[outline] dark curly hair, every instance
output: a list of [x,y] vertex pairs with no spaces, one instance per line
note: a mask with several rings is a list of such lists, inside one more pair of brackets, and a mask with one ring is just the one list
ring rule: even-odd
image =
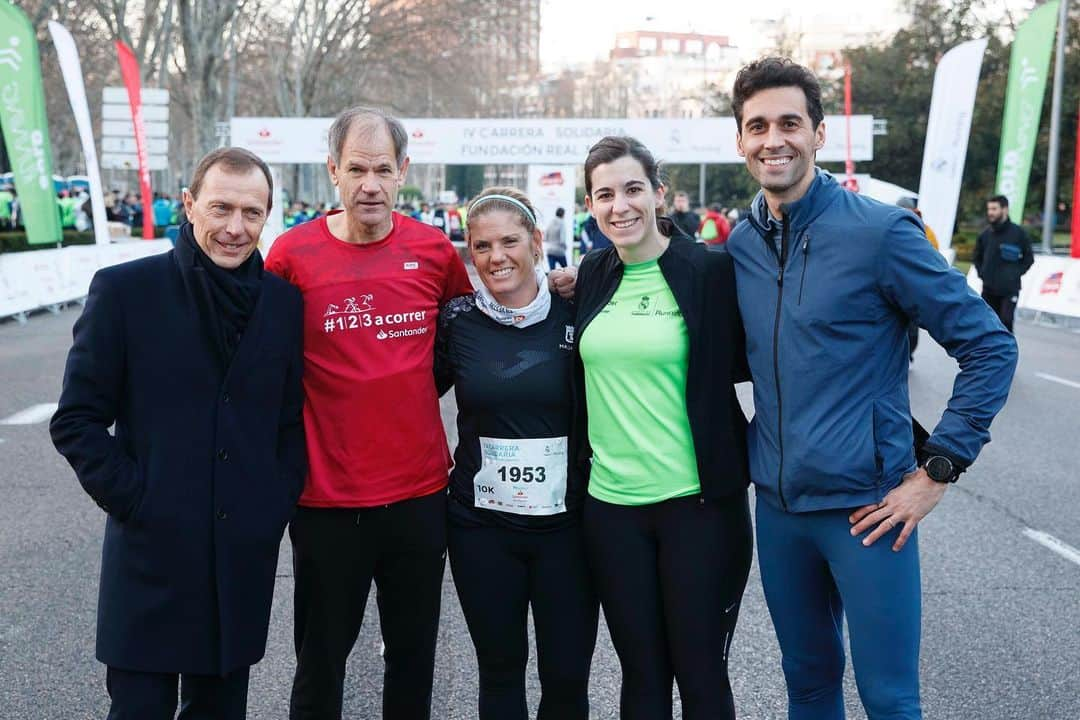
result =
[[742,133],[743,106],[750,97],[763,90],[781,87],[799,87],[805,95],[808,114],[815,130],[824,118],[821,97],[821,87],[816,77],[811,71],[788,58],[778,57],[766,57],[743,67],[738,73],[734,83],[732,97],[732,109],[736,120],[738,133]]

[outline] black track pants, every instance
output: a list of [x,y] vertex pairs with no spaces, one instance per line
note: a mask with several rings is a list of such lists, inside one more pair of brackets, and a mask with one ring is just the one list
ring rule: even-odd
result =
[[1001,294],[988,291],[984,289],[981,296],[994,311],[1005,326],[1011,332],[1013,333],[1014,319],[1017,302],[1017,293]]
[[446,493],[441,492],[380,507],[355,510],[300,508],[290,526],[295,572],[295,640],[297,663],[290,708],[291,720],[337,720],[341,717],[346,660],[359,634],[372,579],[376,585],[384,653],[383,720],[427,720],[429,716],[446,546]]

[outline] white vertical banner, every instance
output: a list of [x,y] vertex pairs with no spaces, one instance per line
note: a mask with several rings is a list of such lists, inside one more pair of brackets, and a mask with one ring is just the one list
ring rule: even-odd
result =
[[981,64],[988,41],[984,38],[966,42],[954,47],[943,56],[936,69],[926,135],[919,189],[919,205],[924,222],[936,232],[942,252],[950,248],[960,191]]
[[100,245],[108,244],[110,240],[107,225],[101,178],[80,60],[75,43],[69,31],[63,25],[51,20],[48,25],[72,108],[85,158],[96,243]]
[[573,228],[573,221],[575,206],[575,177],[576,165],[528,165],[528,177],[527,194],[537,211],[539,226],[543,232],[556,216],[556,210],[560,207],[564,209],[564,225],[565,255],[568,261],[572,258]]

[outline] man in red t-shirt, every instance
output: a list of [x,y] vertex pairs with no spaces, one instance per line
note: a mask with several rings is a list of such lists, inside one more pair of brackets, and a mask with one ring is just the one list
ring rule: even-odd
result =
[[371,582],[375,581],[385,653],[383,716],[398,719],[428,719],[446,544],[446,484],[451,463],[432,374],[434,336],[439,307],[453,297],[473,292],[466,269],[447,236],[437,229],[392,211],[408,166],[406,132],[399,121],[376,110],[355,107],[338,115],[329,132],[328,173],[340,192],[343,210],[293,228],[274,242],[265,266],[301,289],[304,301],[304,416],[309,463],[307,483],[290,530],[294,553],[296,669],[289,718],[341,718],[345,664],[360,629]]

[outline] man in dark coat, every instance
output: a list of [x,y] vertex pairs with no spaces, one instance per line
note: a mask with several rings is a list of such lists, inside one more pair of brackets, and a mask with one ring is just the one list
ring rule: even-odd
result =
[[1026,232],[1010,220],[1008,199],[1003,194],[989,199],[986,206],[989,225],[977,238],[973,259],[973,264],[983,284],[982,297],[996,313],[1008,330],[1012,333],[1015,310],[1021,285],[1021,277],[1032,265],[1034,261],[1031,241]]
[[669,217],[682,234],[692,240],[696,239],[696,234],[701,221],[697,213],[690,210],[690,203],[688,194],[683,191],[679,191],[674,194],[673,211]]
[[223,147],[201,160],[183,199],[188,218],[172,252],[99,270],[92,282],[84,312],[75,325],[59,406],[50,427],[55,446],[68,459],[85,491],[107,513],[98,605],[97,658],[108,666],[106,683],[112,702],[108,720],[171,720],[176,712],[180,681],[180,718],[245,718],[249,667],[264,655],[280,541],[302,489],[306,468],[302,413],[302,305],[299,291],[264,270],[257,243],[270,206],[270,173],[264,162],[246,150]]

